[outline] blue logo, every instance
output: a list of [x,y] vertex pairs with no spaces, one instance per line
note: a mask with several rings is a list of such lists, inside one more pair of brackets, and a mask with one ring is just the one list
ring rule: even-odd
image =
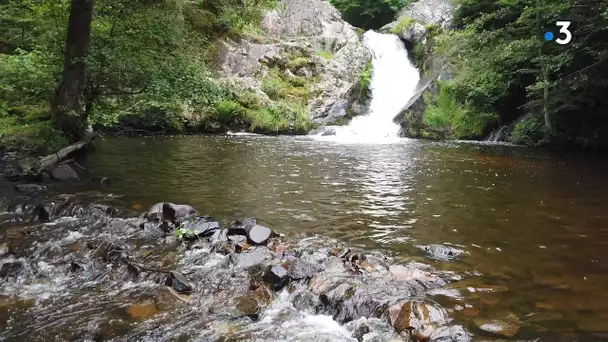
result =
[[544,39],[547,41],[552,41],[554,37],[553,33],[551,32],[546,32],[544,35]]

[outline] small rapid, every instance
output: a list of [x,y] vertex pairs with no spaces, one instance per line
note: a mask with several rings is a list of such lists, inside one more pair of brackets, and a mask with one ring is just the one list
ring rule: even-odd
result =
[[370,88],[371,92],[371,100],[368,114],[363,116],[355,117],[348,126],[335,128],[335,136],[316,136],[322,140],[329,140],[350,143],[390,143],[398,141],[399,125],[395,123],[394,119],[405,106],[413,95],[420,78],[418,71],[408,58],[408,53],[403,43],[395,34],[383,34],[372,31],[367,31],[364,36],[364,42],[367,48],[371,51],[373,71]]

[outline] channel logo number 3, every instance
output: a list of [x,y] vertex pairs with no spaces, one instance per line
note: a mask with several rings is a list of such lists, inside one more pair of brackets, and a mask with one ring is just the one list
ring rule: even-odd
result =
[[567,44],[571,41],[572,37],[572,33],[568,29],[571,23],[570,21],[556,21],[556,26],[560,27],[559,33],[561,34],[565,34],[565,38],[563,40],[561,37],[556,39],[555,42],[561,45],[563,45]]

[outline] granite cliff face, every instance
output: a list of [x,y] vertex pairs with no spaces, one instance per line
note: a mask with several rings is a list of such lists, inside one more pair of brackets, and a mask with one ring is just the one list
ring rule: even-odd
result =
[[240,41],[223,41],[220,48],[219,57],[221,73],[229,82],[242,88],[252,90],[268,101],[272,101],[272,96],[264,87],[264,82],[273,75],[279,75],[284,79],[297,78],[306,82],[306,91],[292,95],[305,103],[309,113],[315,122],[324,123],[332,122],[348,114],[361,114],[362,110],[357,104],[357,95],[358,77],[372,56],[363,44],[363,35],[349,24],[342,20],[338,11],[325,0],[283,0],[276,9],[266,13],[262,23],[263,36],[246,38]]

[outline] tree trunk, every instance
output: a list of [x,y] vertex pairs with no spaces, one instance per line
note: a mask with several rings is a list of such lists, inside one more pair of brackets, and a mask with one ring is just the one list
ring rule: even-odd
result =
[[94,5],[94,0],[72,0],[67,35],[63,76],[53,104],[53,123],[56,128],[62,131],[70,138],[76,140],[81,138],[86,128],[86,117],[84,95],[86,84],[87,60],[90,42],[91,25]]

